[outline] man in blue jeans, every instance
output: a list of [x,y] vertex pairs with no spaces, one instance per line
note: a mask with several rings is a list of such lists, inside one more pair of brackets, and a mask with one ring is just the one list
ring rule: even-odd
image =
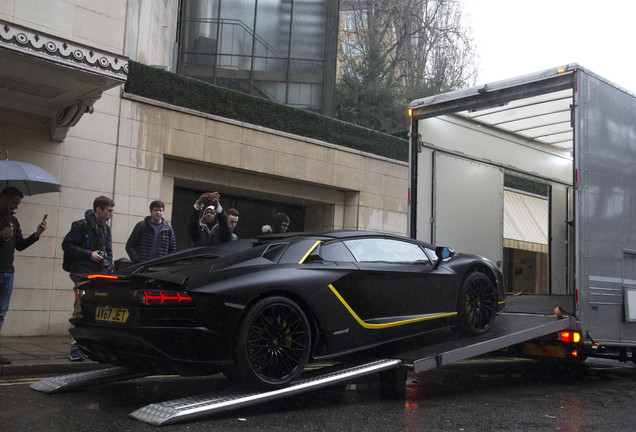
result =
[[[37,241],[42,233],[46,228],[46,221],[42,220],[34,233],[25,239],[22,234],[19,223],[14,214],[21,202],[23,195],[19,189],[12,187],[7,187],[0,192],[0,331],[1,331],[8,308],[13,288],[14,274],[15,270],[13,264],[15,250],[22,251]],[[0,365],[7,365],[12,362],[0,354]]]

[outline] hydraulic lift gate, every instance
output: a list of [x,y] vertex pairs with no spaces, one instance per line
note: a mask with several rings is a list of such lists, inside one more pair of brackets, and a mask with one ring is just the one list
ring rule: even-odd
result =
[[573,317],[558,320],[554,317],[534,314],[505,313],[498,316],[491,329],[484,335],[468,338],[460,336],[425,348],[400,353],[400,358],[406,367],[416,373],[420,373],[441,366],[485,354],[546,335],[573,327],[575,322]]

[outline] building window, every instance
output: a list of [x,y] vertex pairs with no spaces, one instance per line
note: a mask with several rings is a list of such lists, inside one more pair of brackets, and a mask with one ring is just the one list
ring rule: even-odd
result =
[[[331,17],[327,10],[337,8],[338,0],[264,0],[256,2],[252,0],[182,0],[177,73],[257,96],[317,112],[331,113],[333,106],[324,107],[325,94],[333,94],[333,85],[325,89],[327,64],[335,64],[337,49],[337,26],[328,22]],[[333,36],[329,37],[327,31],[332,28]]]
[[363,47],[362,42],[358,39],[353,38],[351,39],[346,39],[344,42],[344,54],[347,56],[355,57],[363,55]]
[[365,10],[360,11],[356,10],[357,11],[347,11],[345,14],[345,30],[353,30],[365,28],[366,24],[367,15]]

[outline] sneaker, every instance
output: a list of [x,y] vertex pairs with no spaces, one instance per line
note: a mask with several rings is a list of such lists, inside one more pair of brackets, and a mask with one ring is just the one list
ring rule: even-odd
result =
[[0,354],[0,365],[10,365],[12,362],[8,359]]
[[85,356],[81,350],[81,349],[76,347],[72,349],[70,353],[69,358],[71,361],[82,361],[85,357]]

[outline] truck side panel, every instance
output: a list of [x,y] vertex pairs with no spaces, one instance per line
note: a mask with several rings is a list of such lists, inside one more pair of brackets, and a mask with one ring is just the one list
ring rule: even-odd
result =
[[577,251],[576,260],[580,315],[583,328],[587,328],[589,338],[602,344],[636,346],[636,323],[626,321],[624,311],[625,289],[636,287],[636,268],[634,257],[636,249],[636,176],[634,172],[636,165],[636,97],[595,76],[580,70],[578,77],[578,91],[576,97],[575,164],[578,180],[576,187],[576,203]]

